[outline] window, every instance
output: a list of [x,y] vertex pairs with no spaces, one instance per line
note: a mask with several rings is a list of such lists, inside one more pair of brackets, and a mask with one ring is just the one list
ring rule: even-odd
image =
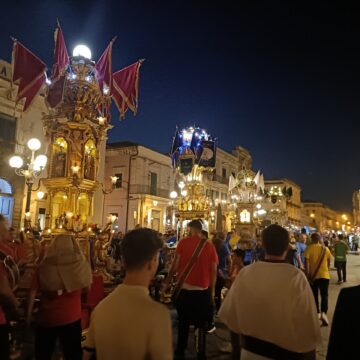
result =
[[15,139],[16,127],[16,123],[15,119],[13,119],[9,118],[4,115],[1,115],[0,120],[0,156],[1,160],[5,160],[6,157],[15,150]]
[[228,177],[227,176],[226,168],[222,168],[222,177],[224,178]]
[[225,193],[221,193],[221,200],[225,200],[226,202],[227,198],[227,194]]
[[115,184],[115,188],[122,188],[122,175],[124,174],[120,173],[116,173],[115,175],[117,178],[117,180]]
[[39,208],[38,213],[38,223],[40,230],[43,230],[45,227],[46,209],[44,208]]
[[152,172],[150,172],[150,194],[153,195],[157,195],[157,174]]

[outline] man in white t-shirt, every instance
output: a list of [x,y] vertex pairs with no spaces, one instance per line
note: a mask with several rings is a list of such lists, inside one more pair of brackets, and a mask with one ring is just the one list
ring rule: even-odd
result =
[[319,322],[312,292],[305,275],[297,268],[284,262],[289,242],[289,236],[287,231],[279,225],[271,225],[262,232],[262,240],[265,250],[265,261],[258,262],[244,268],[240,271],[234,283],[228,293],[219,312],[219,317],[229,328],[233,332],[239,335],[241,348],[241,360],[270,359],[302,359],[306,353],[307,359],[315,359],[315,352],[316,346],[320,340],[320,333]]
[[169,360],[173,358],[171,321],[169,311],[161,304],[157,303],[149,297],[148,286],[157,269],[159,260],[159,251],[162,246],[162,241],[156,232],[150,229],[138,228],[126,234],[121,245],[126,274],[123,284],[120,285],[96,307],[92,314],[89,331],[86,339],[84,359],[90,359],[95,352],[97,360],[121,359],[132,360],[146,359],[159,360]]

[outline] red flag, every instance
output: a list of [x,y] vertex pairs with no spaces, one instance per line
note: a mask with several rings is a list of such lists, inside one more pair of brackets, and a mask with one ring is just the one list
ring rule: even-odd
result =
[[103,93],[104,87],[104,83],[108,88],[110,90],[112,86],[112,47],[114,40],[115,42],[116,36],[109,44],[99,59],[96,63],[95,67],[96,71],[96,78],[99,84],[100,89],[102,94]]
[[65,76],[61,76],[57,81],[52,83],[48,88],[48,92],[46,98],[45,97],[47,104],[50,108],[55,108],[63,101],[65,85]]
[[24,107],[24,111],[26,111],[40,90],[46,79],[45,70],[46,72],[46,65],[37,57],[19,42],[15,40],[13,47],[13,60],[12,58],[13,74],[12,81],[14,82],[19,81],[18,91],[17,95],[16,102],[23,98],[26,98]]
[[57,81],[64,72],[69,64],[69,57],[64,38],[62,30],[59,23],[58,24],[54,34],[55,44],[54,57],[54,61],[52,77],[53,81]]
[[138,98],[139,76],[139,70],[143,60],[140,60],[135,63],[113,74],[112,96],[118,109],[120,113],[121,118],[124,118],[127,110],[129,107],[136,115],[138,104]]

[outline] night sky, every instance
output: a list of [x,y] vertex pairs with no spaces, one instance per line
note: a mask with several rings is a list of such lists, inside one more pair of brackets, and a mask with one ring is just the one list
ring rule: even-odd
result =
[[360,10],[340,5],[345,2],[313,1],[306,8],[304,2],[240,1],[150,1],[77,1],[10,1],[3,4],[0,14],[0,57],[10,61],[11,43],[10,36],[15,37],[52,67],[53,34],[57,17],[61,23],[69,51],[78,43],[84,43],[91,48],[94,61],[98,58],[113,36],[118,35],[113,51],[113,71],[117,70],[141,58],[147,58],[141,69],[139,113],[135,118],[129,111],[124,122],[118,122],[118,115],[114,112],[112,122],[115,127],[110,133],[110,141],[132,140],[163,152],[169,151],[175,126],[199,125],[219,138],[219,146],[229,151],[238,144],[248,149],[254,157],[254,169],[262,169],[266,178],[287,177],[301,185],[304,199],[319,200],[339,210],[351,210],[351,193],[360,186],[360,146],[359,141],[360,101]]

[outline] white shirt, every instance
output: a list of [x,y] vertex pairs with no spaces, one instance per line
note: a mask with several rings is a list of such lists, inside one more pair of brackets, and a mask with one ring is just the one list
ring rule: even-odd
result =
[[[284,263],[262,262],[257,262],[242,269],[237,276],[223,303],[219,313],[220,318],[233,332],[254,337],[272,343],[290,351],[302,353],[311,351],[315,349],[320,340],[320,328],[314,299],[311,289],[305,276],[302,272],[292,265]],[[266,358],[245,351],[241,359],[264,359]]]
[[150,359],[155,360],[169,360],[173,358],[172,339],[172,333],[170,313],[164,305],[157,303],[150,298],[147,288],[139,286],[119,285],[115,290],[98,305],[92,313],[90,327],[85,343],[86,348],[96,349],[96,355],[98,360],[122,359],[130,360]]

